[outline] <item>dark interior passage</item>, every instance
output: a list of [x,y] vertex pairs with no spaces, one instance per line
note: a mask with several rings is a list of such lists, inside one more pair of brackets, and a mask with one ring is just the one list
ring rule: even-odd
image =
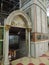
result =
[[10,60],[12,60],[20,58],[26,56],[26,41],[25,36],[26,32],[25,34],[25,29],[23,28],[11,27],[9,30],[9,54]]

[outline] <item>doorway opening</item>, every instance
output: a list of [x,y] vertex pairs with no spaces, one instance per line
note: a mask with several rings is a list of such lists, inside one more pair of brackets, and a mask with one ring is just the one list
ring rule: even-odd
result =
[[14,27],[10,27],[9,32],[9,60],[12,60],[10,61],[21,58],[22,57],[27,56],[27,49],[26,45],[26,41],[25,37],[26,39],[25,33],[26,35],[25,28]]

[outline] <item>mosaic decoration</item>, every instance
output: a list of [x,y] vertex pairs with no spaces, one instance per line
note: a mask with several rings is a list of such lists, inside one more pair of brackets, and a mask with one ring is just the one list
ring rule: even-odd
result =
[[40,40],[41,40],[41,35],[37,35],[37,39]]

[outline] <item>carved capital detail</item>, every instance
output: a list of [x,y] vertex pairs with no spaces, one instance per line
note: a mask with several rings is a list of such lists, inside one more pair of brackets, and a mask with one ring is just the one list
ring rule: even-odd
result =
[[27,28],[27,31],[30,32],[31,30],[31,28]]
[[10,27],[10,25],[6,25],[5,27],[5,31],[6,29],[8,31]]
[[11,25],[15,25],[15,22],[11,22]]

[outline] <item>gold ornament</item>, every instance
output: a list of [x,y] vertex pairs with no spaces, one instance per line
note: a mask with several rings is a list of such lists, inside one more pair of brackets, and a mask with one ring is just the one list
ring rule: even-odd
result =
[[5,27],[5,31],[6,29],[7,31],[10,29],[10,25],[6,25]]

